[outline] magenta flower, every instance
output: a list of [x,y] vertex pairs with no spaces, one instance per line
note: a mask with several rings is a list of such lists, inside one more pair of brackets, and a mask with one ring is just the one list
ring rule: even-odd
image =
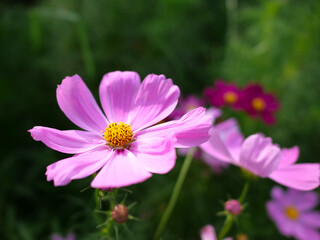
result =
[[[207,225],[200,229],[201,240],[216,240],[218,239],[216,235],[215,230],[213,226],[208,224],[209,225]],[[232,240],[232,238],[226,238],[223,240]]]
[[314,192],[303,192],[292,189],[288,189],[287,193],[279,187],[274,187],[271,192],[272,198],[266,205],[269,217],[275,222],[280,233],[287,237],[293,237],[299,240],[320,240],[320,235],[319,231],[320,225],[320,212],[313,210],[318,203],[318,195]]
[[229,106],[233,108],[234,109],[239,109],[239,103],[241,95],[240,96],[240,91],[236,85],[232,83],[227,83],[223,81],[225,80],[218,79],[220,80],[216,80],[213,88],[209,87],[205,89],[204,93],[210,103],[214,106],[218,107]]
[[106,74],[102,80],[99,91],[101,103],[105,114],[101,111],[89,89],[78,75],[71,77],[66,77],[57,88],[57,98],[60,108],[70,120],[84,130],[71,130],[63,131],[45,127],[37,126],[29,130],[34,140],[41,141],[50,148],[61,152],[75,155],[52,164],[47,167],[47,181],[53,180],[55,186],[62,186],[68,184],[71,180],[84,178],[100,170],[91,183],[91,187],[102,189],[123,187],[144,181],[154,173],[163,174],[168,172],[174,167],[176,157],[175,148],[188,148],[196,146],[208,140],[208,131],[212,125],[210,117],[205,115],[205,108],[194,109],[177,120],[155,125],[170,114],[176,106],[180,92],[178,87],[173,84],[171,79],[166,79],[164,75],[149,74],[141,84],[139,74],[132,72],[122,72],[118,71]]
[[285,186],[301,190],[311,190],[319,186],[320,178],[320,164],[316,163],[305,163],[295,164],[299,155],[299,148],[295,147],[288,149],[280,149],[277,145],[273,144],[271,138],[267,138],[260,134],[254,134],[242,141],[243,138],[240,133],[234,133],[232,138],[223,139],[218,129],[213,128],[211,131],[211,136],[208,142],[201,145],[201,148],[209,154],[217,159],[236,165],[249,171],[263,178],[267,177]]
[[241,103],[239,103],[241,107],[242,108],[250,115],[255,118],[260,116],[266,124],[271,124],[275,123],[274,113],[279,109],[279,103],[273,94],[269,93],[265,93],[261,85],[255,84],[251,84],[247,86],[244,89],[241,94],[242,95],[241,99],[242,99]]
[[65,238],[58,234],[55,233],[50,236],[50,240],[76,240],[75,234],[71,233],[68,234]]

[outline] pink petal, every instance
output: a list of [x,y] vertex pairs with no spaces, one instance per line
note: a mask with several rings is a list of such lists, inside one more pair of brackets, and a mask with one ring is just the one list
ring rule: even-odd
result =
[[168,122],[160,124],[154,126],[140,131],[136,135],[145,138],[164,138],[169,135],[173,135],[176,139],[175,146],[177,148],[189,148],[197,146],[205,142],[209,139],[209,130],[212,126],[212,117],[205,115],[205,108],[199,107],[187,113],[178,120],[175,120]]
[[65,159],[59,161],[48,166],[46,173],[47,177],[47,181],[53,180],[55,186],[63,186],[68,184],[71,180],[84,178],[94,173],[102,167],[108,160],[111,157],[112,153],[106,146],[102,146],[104,147],[99,147],[88,152],[76,155],[72,157]]
[[65,153],[73,154],[78,153],[82,153],[94,148],[98,145],[104,144],[105,142],[102,136],[95,133],[76,130],[61,131],[56,129],[45,127],[37,126],[29,130],[33,139],[37,141],[41,141],[47,146],[57,151]]
[[320,228],[320,212],[316,211],[314,211],[312,212],[302,213],[300,217],[299,216],[299,221],[305,225],[306,226],[312,228]]
[[287,166],[292,164],[296,162],[299,156],[299,148],[298,146],[294,146],[294,147],[288,149],[286,148],[282,148],[281,151],[281,160],[279,166],[280,167]]
[[67,77],[62,81],[61,85],[58,85],[57,92],[57,100],[59,105],[61,109],[70,120],[77,125],[82,128],[86,130],[101,133],[101,130],[104,130],[108,124],[106,119],[96,102],[90,91],[82,80],[77,74],[71,77]]
[[230,163],[237,164],[237,162],[243,138],[242,133],[241,135],[236,119],[229,119],[214,126],[210,133],[210,137],[208,141],[200,146],[202,150],[214,158],[218,160]]
[[[219,160],[215,158],[203,151],[202,152],[202,159],[205,163],[209,165],[214,172],[219,173],[223,170],[222,169],[228,166],[228,163]],[[181,150],[180,148],[179,150]]]
[[244,138],[241,132],[240,131],[237,121],[232,118],[227,120],[216,125],[215,128],[219,133],[220,136],[226,147],[234,159],[237,161],[239,158],[241,148]]
[[215,231],[212,225],[207,225],[200,229],[201,240],[217,240]]
[[217,124],[215,127],[220,133],[223,140],[227,137],[229,132],[233,132],[235,131],[239,132],[239,127],[237,122],[236,119],[232,118],[229,119],[224,121]]
[[295,164],[283,167],[277,169],[269,175],[269,179],[270,178],[279,183],[285,186],[296,189],[301,190],[311,190],[316,188],[319,186],[320,172],[320,164],[312,163],[306,164],[302,164]]
[[293,227],[292,230],[293,231],[292,236],[299,240],[320,240],[320,234],[318,230],[316,229],[311,228],[302,224],[295,224],[297,225]]
[[211,107],[207,109],[206,114],[212,116],[213,116],[213,118],[214,120],[218,118],[222,115],[222,110],[218,108],[212,107]]
[[[313,192],[303,192],[303,193],[300,198],[300,201],[296,203],[297,208],[301,211],[304,211],[312,209],[316,207],[319,201],[319,198],[317,193]],[[300,193],[301,195],[301,192]]]
[[286,194],[282,188],[278,186],[274,187],[273,186],[271,193],[272,198],[277,201],[277,202],[282,204],[284,207],[287,203]]
[[128,117],[133,105],[137,95],[140,84],[140,79],[139,75],[135,72],[131,72],[127,71],[123,72],[119,71],[115,71],[104,75],[99,89],[100,99],[102,106],[107,117],[110,122],[119,122],[130,123]]
[[116,188],[123,187],[142,182],[151,177],[153,175],[146,170],[141,162],[128,150],[125,149],[121,151],[117,150],[113,153],[113,157],[107,162],[94,179],[91,183],[91,187],[96,188],[102,189],[111,188]]
[[160,138],[146,138],[144,139],[139,139],[132,144],[132,148],[131,150],[138,160],[144,167],[148,172],[163,174],[169,172],[175,165],[176,157],[176,153],[172,139],[168,138],[164,139]]
[[137,97],[132,110],[130,113],[129,120],[132,125],[132,129],[135,131],[155,124],[162,120],[166,117],[173,111],[177,104],[180,93],[179,88],[173,84],[171,79],[166,79],[164,75],[160,75],[150,74],[145,78],[140,87],[138,92]]
[[255,134],[248,137],[243,143],[240,154],[239,163],[240,166],[262,177],[266,177],[275,170],[278,166],[280,161],[281,155],[280,148],[273,144],[272,143],[270,138],[266,138],[260,134]]
[[226,146],[222,139],[220,134],[219,131],[218,132],[214,126],[209,132],[210,136],[210,137],[208,141],[200,145],[200,147],[204,152],[208,154],[215,159],[224,162],[236,164],[236,163],[231,154],[229,150]]

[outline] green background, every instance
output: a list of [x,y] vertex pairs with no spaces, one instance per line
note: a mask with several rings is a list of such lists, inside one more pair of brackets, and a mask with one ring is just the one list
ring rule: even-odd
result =
[[[245,136],[262,131],[283,147],[300,146],[300,162],[319,162],[320,150],[320,1],[278,0],[263,1],[259,0],[165,0],[161,1],[139,0],[79,0],[13,1],[9,0],[0,2],[0,115],[2,130],[0,170],[0,240],[37,240],[48,239],[51,233],[56,232],[66,235],[70,231],[74,231],[80,239],[96,239],[87,235],[96,232],[97,215],[92,212],[95,206],[93,189],[79,192],[90,184],[90,178],[75,181],[65,187],[55,188],[44,176],[46,166],[66,156],[32,140],[27,130],[36,125],[53,127],[59,129],[76,129],[59,109],[55,95],[56,88],[63,78],[77,73],[82,77],[97,99],[99,83],[103,74],[116,70],[132,70],[138,72],[142,79],[149,73],[164,74],[178,85],[184,95],[191,94],[201,95],[205,87],[212,85],[215,79],[222,78],[243,86],[249,82],[258,82],[277,96],[281,104],[276,125],[266,126],[260,121],[253,120],[244,114],[225,111],[224,117],[236,117]],[[244,183],[237,168],[231,167],[220,175],[213,174],[202,161],[193,161],[176,207],[164,233],[163,239],[200,239],[199,228],[209,223],[220,229],[224,219],[215,214],[223,209],[221,202],[231,197],[238,197]],[[151,239],[169,198],[183,160],[179,158],[173,171],[166,175],[155,175],[146,182],[127,188],[134,192],[127,197],[126,203],[139,202],[130,212],[138,218],[142,221],[128,221],[127,226],[132,233],[120,228],[121,239]],[[246,233],[250,239],[286,239],[279,234],[274,224],[267,216],[265,204],[270,197],[270,190],[275,184],[270,180],[262,179],[251,186],[247,200],[248,207],[229,235],[234,236],[239,232]]]

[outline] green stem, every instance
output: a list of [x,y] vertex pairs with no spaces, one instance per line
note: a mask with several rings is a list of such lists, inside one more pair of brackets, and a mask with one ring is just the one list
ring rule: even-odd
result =
[[247,181],[246,184],[245,184],[240,196],[238,200],[241,204],[242,204],[245,199],[246,195],[247,195],[250,183],[250,181]]
[[191,148],[193,149],[190,149],[185,159],[179,175],[175,185],[168,205],[162,217],[155,234],[154,236],[154,240],[158,240],[160,237],[169,219],[174,208],[180,192],[187,173],[191,164],[193,156],[196,150],[196,148]]
[[228,214],[223,227],[218,236],[218,240],[222,240],[227,234],[231,228],[232,226],[233,220],[233,216],[230,214]]

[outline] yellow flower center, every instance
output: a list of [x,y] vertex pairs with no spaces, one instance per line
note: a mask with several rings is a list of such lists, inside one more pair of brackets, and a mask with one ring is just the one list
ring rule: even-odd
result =
[[291,207],[287,207],[285,210],[285,212],[288,218],[292,220],[296,220],[299,216],[299,212],[298,211],[294,206],[289,206]]
[[229,91],[230,92],[226,92],[223,96],[224,102],[228,104],[232,104],[236,102],[238,98],[237,94],[233,92]]
[[255,110],[259,112],[264,110],[266,106],[266,105],[265,101],[261,98],[259,97],[257,97],[253,99],[252,102],[252,106]]
[[128,148],[130,143],[133,141],[133,132],[131,128],[128,124],[121,122],[116,122],[109,124],[106,128],[103,135],[109,146],[113,148],[119,149]]

